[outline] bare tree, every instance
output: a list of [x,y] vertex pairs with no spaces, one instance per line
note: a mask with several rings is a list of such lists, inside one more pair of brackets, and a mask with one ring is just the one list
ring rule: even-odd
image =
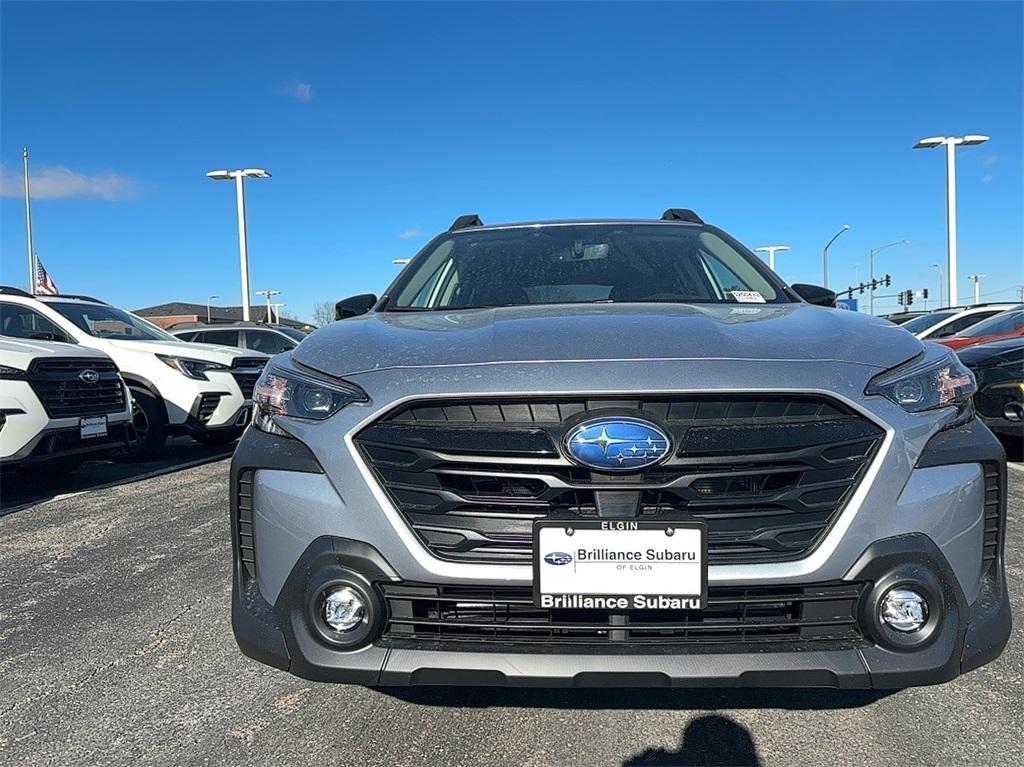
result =
[[314,303],[312,315],[314,324],[318,326],[323,326],[332,322],[335,320],[335,307],[334,302],[328,301]]

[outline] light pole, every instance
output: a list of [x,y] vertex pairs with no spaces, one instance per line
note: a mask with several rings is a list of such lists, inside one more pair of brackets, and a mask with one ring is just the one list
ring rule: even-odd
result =
[[262,290],[255,293],[266,298],[266,307],[265,324],[271,324],[273,315],[272,314],[272,307],[271,298],[281,293],[277,290]]
[[980,304],[981,292],[981,279],[988,276],[985,274],[976,273],[974,274],[968,275],[968,278],[974,282],[974,305]]
[[943,298],[944,276],[942,265],[936,263],[929,266],[938,270],[939,278],[939,302],[938,307],[939,309],[943,308]]
[[219,298],[219,295],[209,295],[207,302],[207,324],[211,324],[211,303],[213,299]]
[[979,145],[989,140],[989,136],[977,135],[967,135],[962,137],[932,137],[919,140],[914,146],[915,149],[932,148],[945,145],[947,165],[947,258],[946,273],[948,280],[948,298],[950,307],[958,304],[957,277],[957,239],[956,204],[955,148],[959,145]]
[[782,252],[790,250],[790,246],[780,245],[771,245],[754,248],[756,252],[768,253],[768,260],[769,268],[774,271],[775,267],[775,256],[776,252]]
[[270,178],[271,174],[265,170],[256,168],[247,168],[233,171],[223,170],[217,170],[206,173],[207,177],[216,180],[234,180],[236,188],[236,199],[238,226],[242,299],[243,321],[249,321],[250,317],[249,286],[249,278],[244,190],[244,178]]
[[280,308],[286,306],[287,304],[282,302],[278,302],[271,305],[274,307],[275,323],[280,325],[281,317]]
[[903,240],[895,241],[880,247],[874,248],[869,251],[869,283],[871,283],[869,290],[869,314],[873,316],[874,282],[874,258],[876,254],[896,245],[908,244],[910,240],[904,239]]
[[829,248],[837,238],[851,228],[848,224],[844,224],[840,230],[834,235],[824,247],[823,252],[823,287],[828,288],[828,274],[829,270],[828,255]]

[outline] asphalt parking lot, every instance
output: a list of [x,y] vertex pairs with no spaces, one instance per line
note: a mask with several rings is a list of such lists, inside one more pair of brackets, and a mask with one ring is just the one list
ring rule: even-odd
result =
[[[845,694],[829,691],[496,691],[492,690],[380,691],[307,682],[248,660],[236,649],[229,626],[229,547],[226,455],[174,446],[170,458],[153,466],[112,467],[41,490],[31,482],[5,485],[0,541],[0,764],[200,764],[521,765],[852,764],[995,765],[1020,763],[1024,731],[1024,630],[1018,617],[1009,648],[997,662],[946,685],[887,694]],[[1011,466],[1007,572],[1016,616],[1024,616],[1024,464]]]

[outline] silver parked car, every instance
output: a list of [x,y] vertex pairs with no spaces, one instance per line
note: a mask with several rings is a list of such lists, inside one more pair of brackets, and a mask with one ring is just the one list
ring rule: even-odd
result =
[[890,688],[943,682],[995,659],[1008,641],[1010,621],[1003,565],[1006,475],[1004,451],[973,412],[974,378],[952,353],[878,318],[833,309],[835,296],[822,288],[786,284],[739,242],[690,211],[671,209],[659,220],[565,221],[483,226],[477,216],[464,216],[420,252],[380,298],[363,295],[338,303],[341,318],[270,362],[255,390],[255,420],[236,450],[230,475],[234,555],[233,629],[243,653],[306,678],[373,685],[702,686],[788,686]]

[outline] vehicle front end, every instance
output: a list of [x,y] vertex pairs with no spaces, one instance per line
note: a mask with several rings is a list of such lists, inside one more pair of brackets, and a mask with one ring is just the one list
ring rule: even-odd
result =
[[105,355],[63,343],[2,339],[0,343],[0,463],[5,469],[57,462],[73,465],[81,460],[103,458],[131,447],[135,440],[127,391],[116,365]]
[[[804,304],[751,276],[745,279],[767,301],[620,301],[452,306],[440,311],[400,311],[400,300],[320,330],[294,352],[274,359],[255,390],[256,413],[231,462],[231,507],[234,553],[233,629],[241,649],[255,659],[306,678],[368,685],[905,687],[946,681],[998,657],[1009,636],[1010,619],[1003,565],[1006,496],[1005,455],[971,408],[974,379],[946,348],[922,344],[890,323]],[[614,257],[583,243],[573,247],[584,261]],[[400,298],[417,273],[415,262],[389,293]]]
[[1024,439],[1024,339],[1018,338],[973,346],[958,352],[960,359],[976,375],[978,391],[974,399],[979,418],[994,432],[1019,440]]

